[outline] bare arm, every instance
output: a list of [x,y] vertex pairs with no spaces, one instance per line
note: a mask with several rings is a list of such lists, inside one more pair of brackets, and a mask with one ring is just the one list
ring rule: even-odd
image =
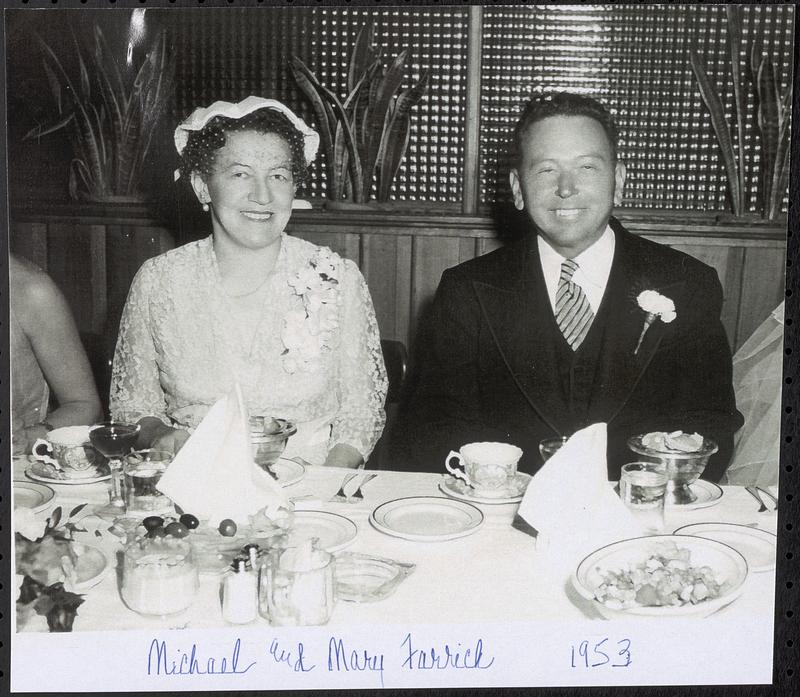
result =
[[[20,324],[29,341],[46,380],[58,402],[58,408],[47,415],[47,422],[55,428],[72,425],[95,424],[102,416],[101,407],[91,370],[69,307],[63,295],[52,280],[40,270],[15,266],[17,279],[22,281],[14,286]],[[35,426],[25,430],[29,445],[36,438],[44,435],[46,428],[42,426]]]

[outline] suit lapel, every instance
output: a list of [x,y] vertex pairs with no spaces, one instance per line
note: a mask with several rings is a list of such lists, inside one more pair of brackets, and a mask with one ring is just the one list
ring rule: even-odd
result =
[[566,433],[570,419],[559,377],[556,350],[552,332],[557,331],[541,268],[535,235],[528,235],[517,256],[515,265],[502,285],[475,281],[474,286],[483,314],[498,348],[512,377],[525,397],[543,420],[557,433]]
[[646,314],[638,305],[636,298],[641,291],[648,289],[658,291],[669,297],[674,295],[675,285],[659,288],[648,282],[648,264],[634,253],[629,242],[631,235],[617,224],[615,228],[616,242],[614,259],[607,287],[599,311],[607,313],[606,326],[600,351],[598,368],[589,413],[590,421],[602,421],[611,422],[624,406],[656,352],[668,329],[666,324],[656,318],[646,331],[637,352],[636,347],[645,324]]

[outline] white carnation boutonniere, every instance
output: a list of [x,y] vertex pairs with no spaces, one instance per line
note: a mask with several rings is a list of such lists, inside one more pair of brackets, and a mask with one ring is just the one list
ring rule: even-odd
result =
[[644,324],[635,349],[634,354],[637,354],[646,333],[655,320],[658,319],[665,323],[670,323],[677,318],[674,302],[670,299],[653,290],[646,290],[637,295],[637,303],[642,310],[646,313]]
[[333,336],[338,324],[338,306],[340,301],[339,284],[340,267],[337,259],[329,249],[323,248],[310,260],[309,264],[288,281],[294,293],[302,299],[302,307],[291,311],[285,315],[282,332],[282,338],[284,349],[282,356],[284,369],[289,373],[300,371],[312,371],[320,366],[320,359],[323,351],[332,347]]

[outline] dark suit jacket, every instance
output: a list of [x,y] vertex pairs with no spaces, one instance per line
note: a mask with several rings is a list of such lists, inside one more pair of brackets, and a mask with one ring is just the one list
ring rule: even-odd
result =
[[[537,444],[544,438],[569,434],[591,423],[607,422],[609,477],[618,479],[620,466],[637,458],[626,446],[628,436],[651,431],[695,431],[718,442],[720,449],[707,466],[704,478],[717,481],[729,463],[734,432],[742,425],[731,383],[731,352],[721,321],[722,290],[715,270],[686,254],[630,234],[612,218],[617,243],[607,287],[598,313],[607,312],[588,411],[579,422],[571,412],[556,368],[558,332],[544,282],[535,235],[531,235],[495,251],[445,271],[429,313],[419,332],[412,375],[398,414],[391,445],[392,469],[443,472],[446,454],[468,442],[494,440],[513,443],[525,451],[519,469],[533,474],[541,465]],[[643,290],[656,290],[674,301],[677,317],[671,324],[656,320],[646,333],[638,353],[634,351],[646,318],[635,297]]]

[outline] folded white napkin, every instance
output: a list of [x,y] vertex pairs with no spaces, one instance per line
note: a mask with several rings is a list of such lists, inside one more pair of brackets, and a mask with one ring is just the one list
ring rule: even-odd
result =
[[288,497],[281,486],[253,462],[247,413],[238,383],[231,392],[214,404],[167,468],[157,487],[186,512],[215,525],[225,518],[230,518],[240,524],[247,523],[248,517],[264,509],[266,516],[274,517],[280,507],[289,507]]
[[518,513],[527,523],[537,530],[537,557],[541,553],[544,563],[559,577],[569,576],[586,555],[605,545],[619,540],[643,535],[644,531],[641,525],[626,507],[607,480],[606,448],[607,430],[605,423],[597,423],[577,432],[553,455],[533,477],[519,506]]

